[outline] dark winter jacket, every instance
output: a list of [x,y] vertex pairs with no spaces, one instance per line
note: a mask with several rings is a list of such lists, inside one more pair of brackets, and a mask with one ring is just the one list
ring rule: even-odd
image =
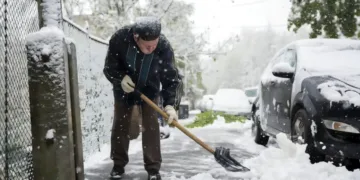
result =
[[[164,101],[163,103],[164,107],[167,105],[171,105],[178,109],[183,91],[182,80],[175,65],[174,54],[173,50],[169,42],[164,35],[161,35],[159,41],[158,46],[152,54],[144,55],[138,47],[133,37],[133,31],[130,25],[119,30],[111,37],[103,71],[106,77],[113,85],[115,100],[124,101],[130,105],[138,104],[142,103],[141,99],[134,93],[124,93],[121,86],[121,82],[124,76],[127,75],[131,77],[137,88],[145,95],[151,99],[154,99],[160,95],[162,96]],[[162,87],[160,90],[160,83]]]

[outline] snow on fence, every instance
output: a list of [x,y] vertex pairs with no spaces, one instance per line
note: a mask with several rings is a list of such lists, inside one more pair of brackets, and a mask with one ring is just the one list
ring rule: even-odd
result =
[[[32,0],[0,0],[0,179],[33,179],[32,154],[32,138],[31,128],[30,111],[27,58],[26,47],[26,35],[40,30],[39,25],[38,5],[36,1]],[[112,88],[110,84],[105,78],[102,71],[107,50],[107,43],[95,37],[90,36],[84,29],[78,27],[70,21],[65,19],[63,27],[65,35],[73,39],[77,49],[78,71],[81,106],[82,129],[83,135],[83,147],[85,160],[93,153],[99,151],[102,145],[109,142],[111,128],[113,107]]]
[[63,28],[65,35],[73,40],[76,47],[78,72],[81,116],[84,158],[85,162],[89,156],[94,153],[100,151],[101,146],[106,143],[109,143],[112,124],[113,108],[113,98],[112,87],[103,74],[104,61],[106,56],[108,46],[107,42],[88,34],[86,30],[78,26],[70,20],[64,18],[63,23]]
[[33,0],[0,0],[0,179],[33,179],[31,151],[32,153],[32,138],[30,116],[30,110],[28,86],[27,53],[26,55],[25,39],[28,34],[39,30],[37,2]]

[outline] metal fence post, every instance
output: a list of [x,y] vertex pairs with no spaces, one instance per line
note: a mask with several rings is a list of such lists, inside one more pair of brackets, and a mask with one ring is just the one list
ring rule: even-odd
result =
[[71,42],[68,46],[67,53],[68,51],[69,71],[70,85],[71,103],[72,113],[73,133],[75,158],[76,172],[76,179],[79,180],[84,180],[84,170],[82,140],[81,118],[80,109],[79,90],[78,86],[78,82],[77,63],[76,48],[75,44]]
[[[62,0],[36,0],[38,4],[38,11],[39,17],[38,15],[39,21],[39,26],[40,28],[46,26],[55,21],[57,21],[57,24],[55,24],[59,27],[62,27],[63,23],[62,18]],[[57,17],[51,16],[53,17],[46,17],[45,18],[44,13],[47,13],[47,9],[49,8],[53,8],[54,6],[58,6],[59,11],[58,12]],[[51,2],[50,1],[54,4],[47,4],[48,5],[43,4],[47,1]],[[57,2],[55,3],[54,3],[53,2]]]
[[38,5],[37,9],[38,9],[39,27],[43,27],[44,26],[44,22],[42,14],[43,8],[44,7],[40,4],[44,1],[42,0],[36,0]]
[[[27,44],[28,53],[30,110],[33,138],[33,156],[34,178],[36,180],[50,179],[63,180],[75,180],[75,172],[74,151],[72,122],[69,77],[68,62],[65,42],[59,41],[57,45],[62,46],[64,51],[63,58],[56,58],[61,62],[56,62],[56,64],[51,66],[47,64],[53,57],[42,54],[38,56],[34,56],[33,52],[42,51],[41,47],[28,47],[32,44]],[[65,74],[55,74],[62,71]]]

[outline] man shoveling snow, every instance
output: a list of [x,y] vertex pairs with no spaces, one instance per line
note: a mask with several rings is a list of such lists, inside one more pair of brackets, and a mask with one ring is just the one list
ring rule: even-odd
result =
[[[129,141],[129,133],[130,115],[135,105],[139,105],[142,116],[142,131],[143,157],[145,169],[148,173],[148,180],[157,180],[161,179],[159,172],[162,163],[160,143],[160,136],[157,112],[141,100],[134,92],[134,87],[155,102],[160,93],[164,101],[163,105],[169,117],[168,123],[178,119],[176,111],[179,105],[182,93],[182,81],[174,62],[174,53],[170,44],[164,35],[161,34],[161,24],[159,20],[153,17],[142,17],[137,20],[135,24],[121,28],[110,39],[109,46],[104,69],[104,73],[107,78],[113,85],[113,89],[115,102],[114,111],[114,118],[111,139],[111,158],[114,164],[111,174],[111,178],[120,179],[125,172],[124,168],[129,161],[128,155]],[[160,83],[163,85],[160,90]]]

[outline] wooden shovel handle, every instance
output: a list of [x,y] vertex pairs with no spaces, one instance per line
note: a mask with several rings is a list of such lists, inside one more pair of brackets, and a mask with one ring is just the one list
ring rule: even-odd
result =
[[[211,153],[214,154],[215,152],[215,150],[213,149],[198,138],[189,131],[186,129],[176,121],[175,120],[169,125],[172,125],[176,127],[189,137],[194,140],[194,141],[200,145],[205,149]],[[150,106],[159,113],[167,120],[168,120],[169,116],[162,110],[151,100],[147,97],[141,93],[137,91],[136,91],[140,96],[142,100],[143,100]]]

